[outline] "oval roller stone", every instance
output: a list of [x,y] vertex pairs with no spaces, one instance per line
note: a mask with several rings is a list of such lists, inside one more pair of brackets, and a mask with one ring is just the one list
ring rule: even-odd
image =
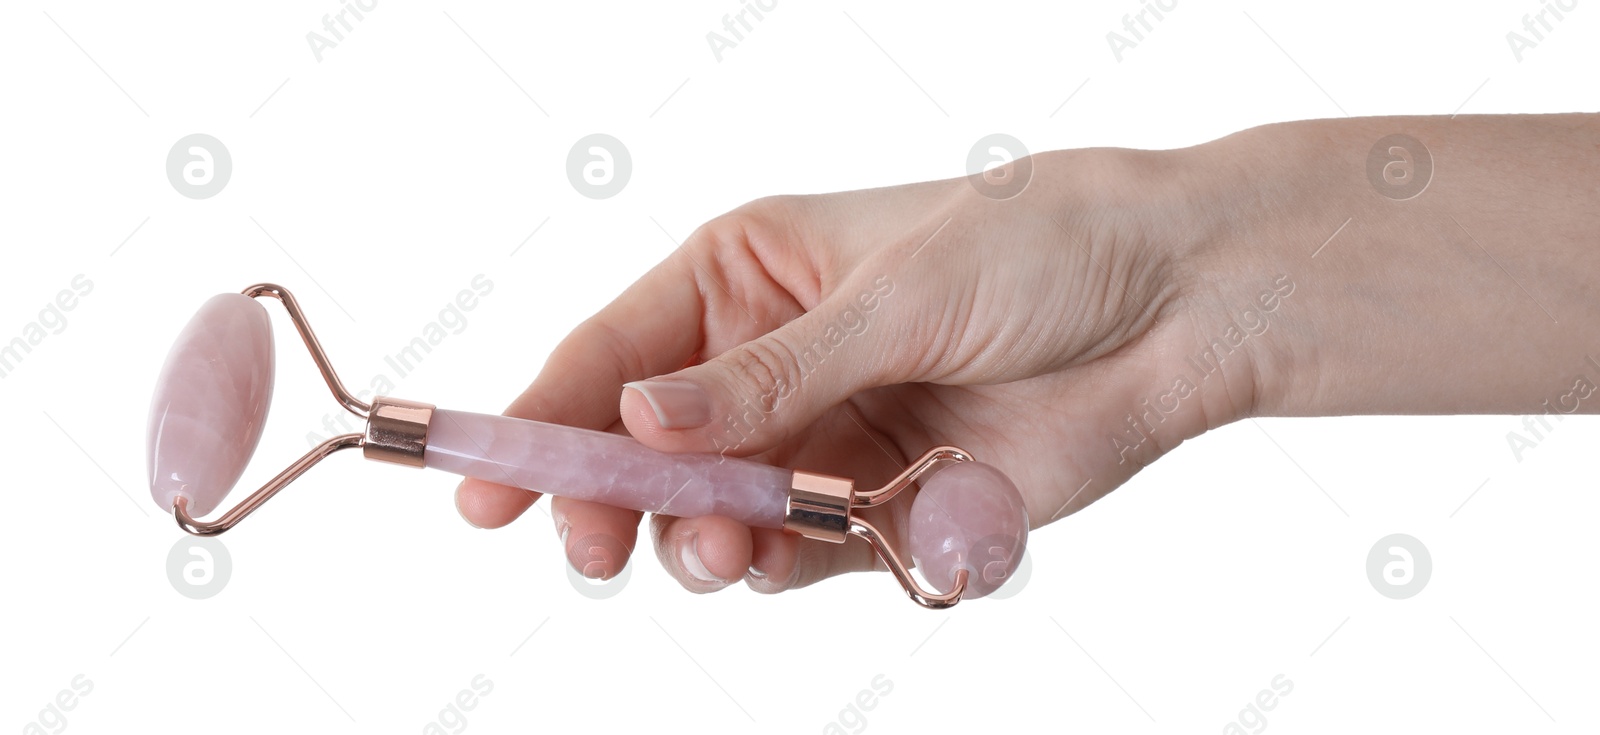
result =
[[1028,514],[1019,491],[1004,473],[990,465],[974,462],[962,462],[944,467],[923,484],[912,505],[909,530],[911,554],[923,577],[940,592],[953,589],[957,569],[968,569],[968,583],[961,599],[975,599],[992,593],[1012,576],[1022,559],[1029,527]]
[[163,511],[170,511],[175,497],[187,497],[190,516],[201,517],[216,508],[241,476],[258,443],[266,421],[273,386],[274,362],[270,321],[264,307],[254,299],[238,293],[216,295],[205,303],[180,333],[163,366],[152,401],[147,433],[147,453],[151,496]]

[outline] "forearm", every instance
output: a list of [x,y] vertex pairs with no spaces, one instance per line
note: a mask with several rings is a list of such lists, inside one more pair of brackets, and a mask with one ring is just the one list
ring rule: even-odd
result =
[[[1296,288],[1250,351],[1259,377],[1254,412],[1263,415],[1600,412],[1600,261],[1600,115],[1375,118],[1288,123],[1250,130],[1185,152],[1205,167],[1218,189],[1220,233],[1194,253],[1218,304],[1249,303],[1261,280],[1288,274]],[[1375,143],[1396,132],[1413,140],[1389,140],[1367,164]],[[1426,187],[1416,194],[1430,160],[1432,171]]]

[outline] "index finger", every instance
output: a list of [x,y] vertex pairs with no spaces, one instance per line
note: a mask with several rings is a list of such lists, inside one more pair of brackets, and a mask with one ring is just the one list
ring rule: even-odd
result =
[[[693,273],[684,269],[675,256],[660,263],[606,307],[571,332],[550,355],[534,382],[503,412],[506,416],[604,431],[618,422],[618,399],[624,383],[680,369],[694,357],[702,341],[703,303]],[[496,528],[514,521],[541,496],[536,492],[470,477],[457,488],[456,507],[466,521],[479,528]]]

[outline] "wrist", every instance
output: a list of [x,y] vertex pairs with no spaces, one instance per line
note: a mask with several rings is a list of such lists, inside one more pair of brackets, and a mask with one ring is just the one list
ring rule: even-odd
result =
[[[1286,276],[1296,287],[1242,350],[1254,376],[1255,401],[1249,413],[1263,415],[1328,415],[1366,413],[1538,413],[1546,400],[1573,386],[1575,374],[1600,382],[1600,371],[1586,357],[1600,358],[1600,332],[1587,291],[1600,276],[1600,249],[1595,248],[1596,214],[1580,200],[1600,188],[1600,169],[1591,153],[1600,141],[1593,115],[1462,117],[1403,117],[1299,122],[1258,127],[1189,151],[1210,180],[1217,214],[1212,236],[1192,248],[1199,289],[1218,305],[1245,303],[1261,282]],[[1385,179],[1385,160],[1400,170]]]
[[1193,179],[1189,186],[1205,193],[1207,217],[1197,239],[1185,250],[1199,346],[1190,362],[1206,369],[1231,370],[1250,398],[1231,418],[1261,415],[1306,415],[1320,412],[1323,370],[1332,364],[1322,355],[1330,346],[1346,344],[1347,319],[1325,319],[1343,288],[1337,268],[1324,268],[1332,259],[1326,249],[1347,236],[1360,204],[1359,191],[1340,155],[1342,149],[1312,122],[1255,127],[1184,151]]
[[1283,194],[1249,178],[1261,164],[1244,154],[1257,143],[1228,139],[1186,149],[1155,151],[1096,149],[1090,156],[1096,176],[1111,193],[1112,228],[1123,242],[1140,242],[1164,277],[1163,300],[1139,304],[1142,311],[1158,313],[1147,350],[1151,405],[1159,404],[1163,413],[1177,417],[1177,431],[1186,437],[1259,413],[1287,369],[1275,343],[1289,305],[1300,296],[1298,274],[1284,268],[1277,255],[1251,244],[1258,240],[1281,237],[1278,232],[1296,223],[1289,215],[1297,206],[1288,202],[1273,203],[1268,209],[1280,214],[1263,218],[1263,197],[1267,194]]

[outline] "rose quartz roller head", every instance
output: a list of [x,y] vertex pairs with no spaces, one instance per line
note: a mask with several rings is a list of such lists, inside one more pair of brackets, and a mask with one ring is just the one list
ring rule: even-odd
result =
[[[852,535],[865,539],[914,601],[934,609],[990,594],[1010,577],[1022,558],[1029,521],[1019,492],[1005,475],[954,447],[934,447],[882,488],[857,492],[852,480],[713,454],[661,454],[626,436],[513,418],[438,409],[432,405],[379,396],[367,404],[346,391],[292,295],[280,286],[259,283],[240,294],[222,294],[209,300],[183,330],[166,360],[153,400],[147,437],[151,494],[158,506],[172,510],[181,529],[199,536],[225,532],[327,455],[359,447],[366,458],[416,467],[430,467],[507,485],[643,511],[689,517],[720,514],[754,527],[780,529],[839,544]],[[215,521],[196,520],[218,507],[242,474],[262,434],[273,385],[273,348],[269,318],[257,297],[280,300],[338,402],[367,423],[363,432],[336,436],[313,449]],[[909,545],[925,580],[944,592],[929,592],[910,576],[909,567],[859,511],[882,504],[920,480],[923,485],[910,510]]]

